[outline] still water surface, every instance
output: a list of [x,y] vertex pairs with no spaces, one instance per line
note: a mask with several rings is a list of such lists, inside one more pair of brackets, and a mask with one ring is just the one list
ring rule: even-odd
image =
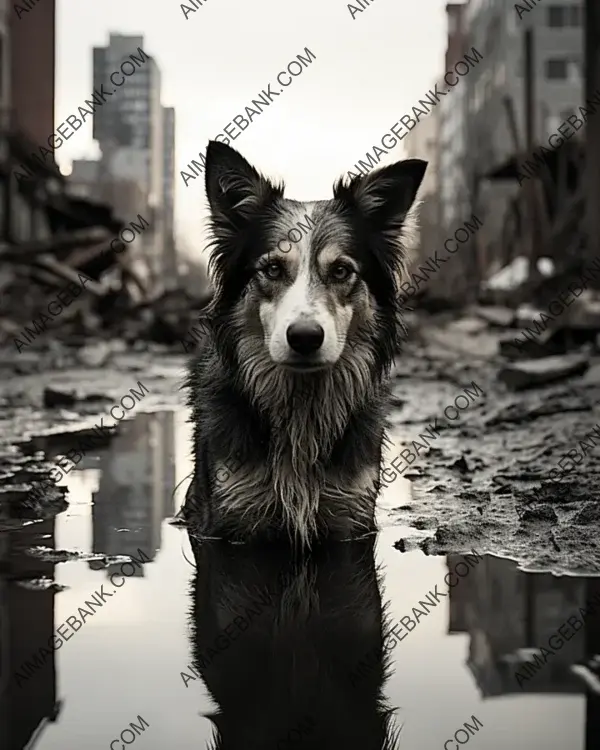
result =
[[[409,530],[394,524],[391,511],[410,500],[410,486],[405,479],[386,488],[380,512],[382,530],[376,540],[335,546],[302,563],[292,564],[281,551],[251,552],[242,545],[190,544],[186,531],[168,523],[181,504],[191,470],[190,429],[185,411],[142,414],[125,425],[108,449],[87,457],[65,479],[70,507],[52,518],[11,531],[0,531],[0,748],[50,750],[208,748],[218,728],[220,748],[242,748],[455,750],[467,745],[469,750],[588,750],[600,748],[600,684],[592,671],[579,667],[600,652],[599,616],[575,633],[569,626],[561,632],[568,637],[535,675],[517,680],[515,673],[586,602],[600,597],[599,579],[523,573],[511,561],[487,555],[464,562],[463,556],[427,557],[419,551],[402,554],[392,544]],[[59,628],[62,643],[28,669]],[[147,562],[123,567],[124,555]],[[71,560],[54,551],[81,553]]]

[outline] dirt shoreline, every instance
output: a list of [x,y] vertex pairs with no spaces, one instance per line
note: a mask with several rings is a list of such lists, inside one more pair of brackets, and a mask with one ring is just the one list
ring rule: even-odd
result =
[[[444,327],[419,326],[395,366],[393,383],[394,405],[390,417],[393,429],[407,448],[434,423],[439,427],[437,436],[406,472],[412,484],[411,502],[390,512],[390,521],[427,533],[403,538],[399,530],[399,550],[419,546],[429,554],[475,550],[511,557],[527,570],[549,570],[557,573],[588,574],[600,572],[600,439],[584,453],[580,463],[553,483],[547,476],[569,450],[576,449],[581,438],[600,425],[600,356],[593,356],[587,373],[552,385],[513,394],[498,378],[497,336],[488,330],[466,333],[458,321]],[[38,472],[48,469],[48,463],[31,454],[34,437],[93,427],[121,397],[142,381],[148,393],[132,412],[185,407],[185,393],[182,389],[187,357],[157,347],[136,353],[118,352],[96,367],[79,363],[80,353],[31,360],[29,375],[17,357],[3,363],[0,372],[0,506]],[[48,411],[42,407],[44,388],[78,392],[79,400],[71,407]],[[444,409],[473,382],[484,392],[454,419],[443,418]]]

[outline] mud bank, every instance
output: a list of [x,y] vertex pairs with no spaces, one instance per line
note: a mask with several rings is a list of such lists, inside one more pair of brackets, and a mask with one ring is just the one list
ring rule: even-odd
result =
[[[589,368],[583,376],[574,376],[558,383],[513,393],[497,377],[503,363],[497,355],[497,336],[478,329],[466,334],[463,321],[438,328],[421,327],[407,344],[404,355],[397,362],[394,386],[396,409],[391,418],[394,429],[410,450],[403,455],[411,464],[404,474],[412,483],[412,502],[394,512],[395,521],[427,533],[400,539],[400,549],[419,547],[431,554],[466,550],[473,547],[516,559],[524,568],[585,574],[600,571],[600,356],[591,355]],[[423,452],[411,443],[436,422],[438,434]],[[483,393],[467,400],[458,398],[475,383]]]
[[[385,481],[392,484],[399,472],[411,482],[411,501],[385,511],[398,531],[397,548],[404,551],[419,547],[431,555],[475,549],[512,558],[524,568],[584,574],[600,571],[600,357],[592,355],[586,374],[523,392],[510,392],[498,377],[500,365],[495,334],[457,322],[440,325],[417,324],[394,370],[394,405],[390,415],[392,431],[403,448],[401,456],[395,455]],[[121,419],[134,418],[138,412],[185,406],[184,379],[186,358],[158,347],[138,352],[116,352],[95,367],[89,351],[84,365],[81,352],[30,363],[26,372],[21,361],[4,363],[0,386],[0,508],[17,505],[27,522],[63,511],[69,503],[64,491],[48,492],[42,502],[31,502],[31,484],[57,477],[53,462],[45,460],[48,452],[75,455],[118,428]],[[122,399],[143,384],[143,399],[120,406]],[[17,523],[4,516],[4,529]]]

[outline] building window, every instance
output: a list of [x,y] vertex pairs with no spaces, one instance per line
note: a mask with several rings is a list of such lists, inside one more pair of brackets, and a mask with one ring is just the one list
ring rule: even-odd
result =
[[547,8],[547,19],[549,28],[580,27],[583,25],[583,9],[581,5],[552,5]]
[[564,58],[547,59],[545,64],[546,70],[546,78],[549,80],[566,80],[568,73],[569,61]]
[[548,22],[548,26],[552,28],[560,28],[566,25],[566,7],[558,5],[553,5],[548,7],[547,12]]
[[568,17],[569,23],[567,24],[571,27],[579,27],[583,26],[583,7],[580,5],[573,5],[568,7]]

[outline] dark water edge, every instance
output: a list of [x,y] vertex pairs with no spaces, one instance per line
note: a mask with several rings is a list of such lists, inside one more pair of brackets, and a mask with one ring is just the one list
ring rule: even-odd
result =
[[0,533],[0,747],[8,750],[86,748],[190,748],[207,747],[218,726],[223,748],[363,748],[454,749],[466,743],[474,749],[588,750],[600,747],[600,686],[598,664],[600,649],[600,578],[523,572],[512,560],[480,554],[428,556],[419,551],[402,554],[392,546],[407,530],[394,524],[392,510],[410,498],[410,486],[399,482],[383,504],[379,537],[326,550],[298,565],[278,554],[216,544],[190,544],[186,531],[169,523],[182,500],[191,466],[188,414],[182,411],[138,415],[104,451],[86,457],[67,478],[69,508],[53,517]]

